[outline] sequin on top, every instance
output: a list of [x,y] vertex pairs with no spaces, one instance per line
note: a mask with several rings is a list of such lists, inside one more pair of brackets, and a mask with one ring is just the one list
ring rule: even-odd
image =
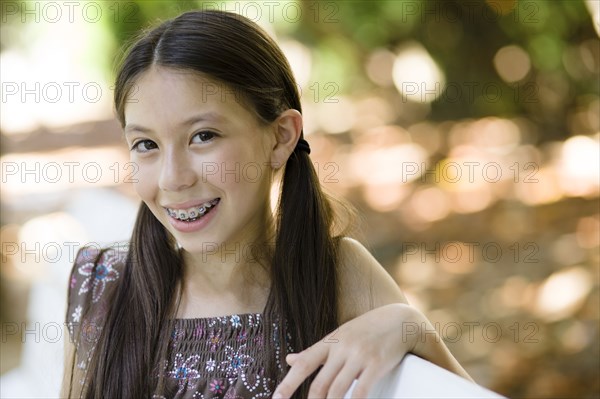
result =
[[[273,322],[273,334],[269,343],[263,342],[264,315],[260,313],[247,313],[215,317],[184,319],[175,319],[170,340],[168,362],[161,368],[166,378],[166,389],[163,395],[155,395],[154,398],[206,399],[211,398],[258,398],[271,397],[274,384],[274,377],[266,374],[265,344],[274,345],[276,352],[280,353],[277,325]],[[77,349],[76,367],[84,372],[95,348],[109,304],[110,292],[116,287],[123,272],[127,252],[126,248],[112,248],[104,251],[87,247],[79,251],[72,269],[69,281],[68,306],[66,320],[70,336]],[[287,343],[286,354],[294,351]],[[281,364],[277,361],[278,369],[282,370]],[[73,381],[81,385],[84,381]],[[286,342],[291,342],[288,334]]]

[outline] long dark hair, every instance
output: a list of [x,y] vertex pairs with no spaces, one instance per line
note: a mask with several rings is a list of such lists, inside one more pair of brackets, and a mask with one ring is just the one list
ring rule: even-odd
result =
[[[271,290],[265,310],[265,343],[273,336],[268,315],[278,315],[279,362],[284,367],[281,373],[277,367],[277,356],[272,346],[266,346],[268,363],[267,372],[279,383],[288,369],[285,359],[286,337],[291,337],[291,346],[297,352],[310,346],[338,327],[338,300],[337,273],[339,236],[333,232],[334,213],[330,197],[322,191],[317,174],[307,153],[302,151],[293,153],[285,165],[278,205],[275,216],[274,247],[268,254],[271,273]],[[84,391],[84,398],[143,398],[160,392],[163,382],[156,372],[167,356],[169,336],[181,293],[176,287],[182,282],[183,260],[170,235],[143,203],[139,210],[121,282],[116,289],[93,356],[89,364]],[[285,56],[273,40],[256,24],[239,15],[216,11],[194,11],[185,13],[142,34],[126,53],[117,75],[114,98],[118,119],[124,125],[124,110],[127,100],[134,94],[135,80],[153,65],[198,72],[232,88],[244,98],[260,120],[271,123],[286,109],[302,110],[295,80]],[[316,371],[297,389],[294,398],[306,398]]]

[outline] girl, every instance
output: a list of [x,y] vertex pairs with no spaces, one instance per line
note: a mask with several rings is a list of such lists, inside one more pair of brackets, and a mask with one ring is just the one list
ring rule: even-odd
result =
[[[330,200],[322,191],[309,156],[311,146],[303,139],[301,107],[295,79],[281,50],[257,25],[239,15],[214,11],[185,13],[143,34],[128,51],[118,72],[114,101],[137,172],[135,188],[142,201],[129,247],[98,250],[89,247],[80,250],[71,274],[67,320],[72,343],[67,344],[63,396],[93,398],[342,397],[357,377],[353,398],[362,397],[410,351],[469,379],[438,337],[430,335],[434,328],[420,312],[410,306],[393,280],[362,245],[340,233]],[[281,186],[276,211],[272,212],[269,193],[280,178]]]

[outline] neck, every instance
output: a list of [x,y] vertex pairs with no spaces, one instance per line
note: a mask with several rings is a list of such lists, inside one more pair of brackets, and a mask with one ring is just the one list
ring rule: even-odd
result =
[[242,262],[239,248],[225,246],[208,254],[193,255],[188,253],[184,253],[184,265],[183,290],[181,294],[181,300],[176,317],[183,318],[209,317],[247,313],[259,313],[264,310],[270,287],[270,270],[259,262],[250,260]]
[[273,241],[268,239],[272,231],[273,221],[271,216],[259,230],[263,233],[250,235],[248,239],[237,237],[219,244],[215,243],[206,246],[206,250],[200,253],[183,252],[184,266],[184,296],[198,296],[216,298],[224,301],[233,298],[246,301],[248,296],[255,296],[256,292],[267,290],[270,286],[270,249]]
[[264,283],[269,271],[264,260],[256,259],[250,250],[258,244],[246,244],[237,242],[235,243],[225,243],[218,245],[208,246],[206,251],[198,254],[184,253],[184,280],[187,287],[201,289],[205,292],[213,291],[217,293],[238,292],[250,284]]

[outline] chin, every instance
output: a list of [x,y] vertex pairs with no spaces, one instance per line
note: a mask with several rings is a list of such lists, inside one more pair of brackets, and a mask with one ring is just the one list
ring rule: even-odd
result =
[[188,239],[184,240],[178,241],[180,247],[185,251],[191,254],[208,254],[213,253],[219,248],[220,244],[214,241],[205,241],[197,240],[193,241]]

